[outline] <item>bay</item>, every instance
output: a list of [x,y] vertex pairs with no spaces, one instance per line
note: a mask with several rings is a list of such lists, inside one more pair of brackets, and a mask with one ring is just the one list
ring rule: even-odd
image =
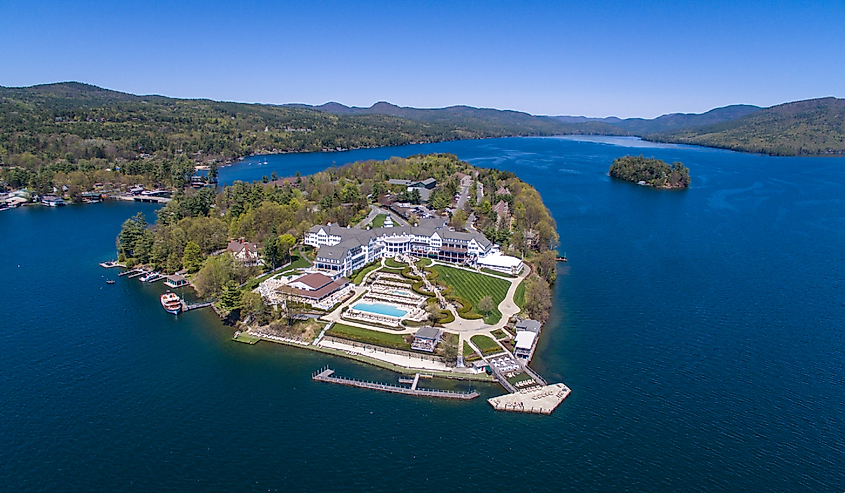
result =
[[[416,491],[470,489],[533,491],[838,491],[845,485],[845,389],[845,254],[845,158],[780,158],[614,138],[510,138],[328,153],[252,157],[220,171],[221,182],[310,173],[345,162],[448,151],[473,164],[510,170],[539,190],[555,218],[569,262],[560,269],[551,321],[545,327],[533,366],[551,381],[564,381],[574,392],[550,417],[494,412],[483,399],[503,392],[494,385],[479,385],[483,398],[465,404],[412,398],[312,382],[309,373],[327,363],[344,375],[387,381],[395,375],[346,360],[266,343],[250,346],[230,342],[232,331],[203,309],[174,317],[161,310],[157,298],[164,287],[121,278],[107,286],[116,273],[96,264],[114,257],[114,240],[123,220],[140,210],[154,221],[155,205],[112,203],[58,208],[29,207],[0,213],[0,277],[3,281],[0,332],[0,485],[7,491],[200,491]],[[685,162],[694,180],[689,191],[659,191],[613,180],[605,174],[613,158],[629,153]]]

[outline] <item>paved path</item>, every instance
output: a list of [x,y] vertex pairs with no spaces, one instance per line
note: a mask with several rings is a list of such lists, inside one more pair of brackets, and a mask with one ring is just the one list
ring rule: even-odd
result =
[[383,351],[360,347],[335,341],[330,341],[324,340],[319,343],[319,347],[325,347],[361,355],[387,362],[407,368],[423,369],[430,370],[449,372],[453,371],[453,368],[447,366],[445,363],[433,361],[417,357],[405,356]]

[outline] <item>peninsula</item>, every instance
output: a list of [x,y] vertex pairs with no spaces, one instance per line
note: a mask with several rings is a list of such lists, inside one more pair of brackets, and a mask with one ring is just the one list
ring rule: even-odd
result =
[[[415,376],[412,387],[365,383],[337,377],[327,368],[313,374],[316,380],[408,394],[467,399],[476,395],[437,394],[436,390],[419,388],[419,375],[499,382],[511,394],[489,400],[495,409],[549,414],[570,392],[563,384],[550,385],[528,366],[550,309],[550,284],[555,282],[558,237],[555,223],[536,190],[509,172],[472,166],[447,153],[355,163],[308,176],[295,176],[268,182],[236,183],[215,194],[212,188],[180,190],[159,210],[157,224],[149,226],[142,214],[126,220],[117,240],[119,264],[137,272],[157,273],[174,287],[188,281],[202,298],[214,300],[215,311],[238,328],[233,340],[243,342],[271,341],[352,358]],[[149,273],[140,279],[158,279]]]
[[609,176],[641,185],[667,189],[678,188],[688,188],[690,183],[689,169],[680,162],[675,162],[670,166],[662,160],[640,156],[626,156],[615,159],[609,170]]

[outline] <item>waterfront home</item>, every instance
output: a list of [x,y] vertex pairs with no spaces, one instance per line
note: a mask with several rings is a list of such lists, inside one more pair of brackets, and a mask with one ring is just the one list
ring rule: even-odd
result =
[[235,260],[239,263],[245,266],[255,266],[260,264],[260,256],[258,252],[258,245],[254,243],[248,242],[243,238],[241,238],[230,241],[227,247],[227,251],[231,252]]
[[45,195],[41,197],[41,203],[48,206],[53,207],[66,205],[65,204],[64,200],[60,197],[52,195]]

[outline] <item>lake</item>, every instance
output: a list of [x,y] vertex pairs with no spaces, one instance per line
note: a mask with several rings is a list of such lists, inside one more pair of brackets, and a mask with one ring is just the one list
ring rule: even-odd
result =
[[[429,491],[465,489],[484,491],[843,491],[845,477],[845,158],[775,158],[687,146],[657,145],[627,138],[509,138],[327,153],[252,157],[220,170],[220,183],[312,172],[351,161],[447,151],[475,165],[511,170],[538,189],[556,220],[568,263],[559,269],[550,322],[545,326],[533,366],[550,381],[564,381],[573,393],[551,416],[494,412],[484,399],[504,392],[497,385],[479,384],[482,399],[464,402],[409,397],[313,382],[310,373],[327,364],[345,376],[395,382],[395,374],[343,359],[263,342],[254,347],[230,341],[232,333],[208,309],[170,316],[157,303],[164,287],[122,278],[96,264],[115,257],[115,238],[123,221],[140,210],[154,222],[156,205],[112,202],[59,208],[29,207],[0,213],[0,274],[2,278],[0,350],[0,483],[5,491]],[[627,153],[685,163],[693,176],[690,190],[660,191],[610,179],[606,174],[613,159]],[[444,386],[467,390],[464,382]]]

